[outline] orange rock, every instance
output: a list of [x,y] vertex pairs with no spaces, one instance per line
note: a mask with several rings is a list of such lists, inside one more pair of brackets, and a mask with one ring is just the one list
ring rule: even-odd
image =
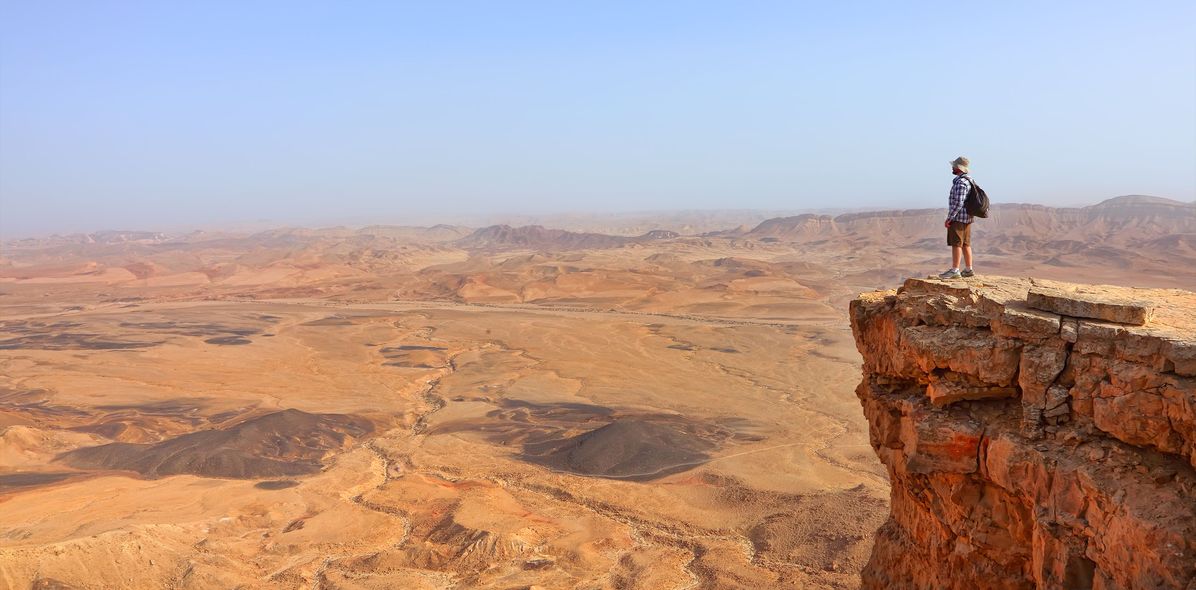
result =
[[[870,428],[872,446],[890,472],[892,517],[878,532],[872,558],[863,573],[863,588],[1196,588],[1196,351],[1196,293],[1172,290],[1127,290],[1119,287],[1075,286],[1022,279],[989,277],[973,282],[910,279],[899,291],[863,295],[851,303],[852,325],[863,360],[864,378],[857,391]],[[1136,308],[1155,310],[1145,325],[1109,324],[1108,306],[1091,305],[1126,301],[1129,292]],[[1026,307],[1031,288],[1085,300],[1049,306],[1051,313]],[[1066,315],[1092,312],[1103,321]]]
[[1027,296],[1027,305],[1033,308],[1073,317],[1090,318],[1135,325],[1145,324],[1150,318],[1154,310],[1152,306],[1137,300],[1120,297],[1100,288],[1073,287],[1067,290],[1036,287],[1030,289]]

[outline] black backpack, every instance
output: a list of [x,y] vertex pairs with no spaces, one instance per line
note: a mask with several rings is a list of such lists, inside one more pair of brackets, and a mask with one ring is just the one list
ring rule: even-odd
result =
[[990,202],[986,193],[973,179],[968,178],[971,187],[965,199],[964,208],[969,215],[979,218],[987,218]]

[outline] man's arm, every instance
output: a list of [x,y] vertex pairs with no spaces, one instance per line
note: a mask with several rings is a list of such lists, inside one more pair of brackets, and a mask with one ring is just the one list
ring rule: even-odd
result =
[[965,184],[959,176],[954,181],[949,196],[949,211],[944,225],[949,227],[951,221],[960,211],[963,207],[967,192],[964,187]]

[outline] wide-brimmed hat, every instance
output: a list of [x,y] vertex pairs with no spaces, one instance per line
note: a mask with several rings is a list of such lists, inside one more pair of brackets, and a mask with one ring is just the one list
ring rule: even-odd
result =
[[969,167],[970,163],[969,159],[963,156],[960,156],[950,162],[953,167],[959,169],[961,172],[966,173],[969,171]]

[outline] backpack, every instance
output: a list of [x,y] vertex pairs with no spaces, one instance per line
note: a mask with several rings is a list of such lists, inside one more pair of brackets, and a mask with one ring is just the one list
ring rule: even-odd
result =
[[964,203],[964,208],[969,215],[979,218],[987,218],[990,202],[986,193],[973,179],[969,178],[970,188],[966,196]]

